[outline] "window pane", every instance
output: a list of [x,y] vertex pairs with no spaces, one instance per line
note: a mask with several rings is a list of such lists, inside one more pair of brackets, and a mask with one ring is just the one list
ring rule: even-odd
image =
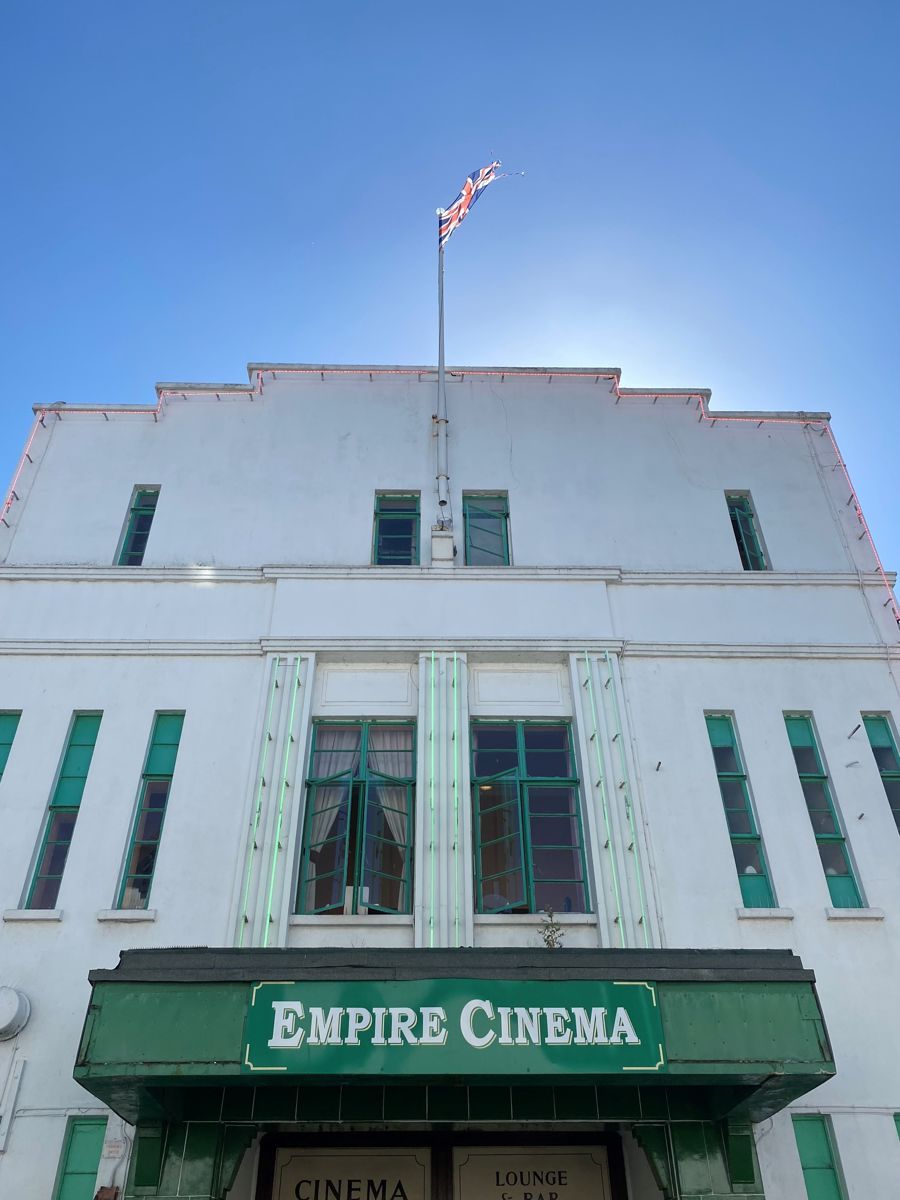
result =
[[400,778],[410,778],[414,775],[413,762],[413,729],[407,726],[380,726],[374,725],[369,727],[368,740],[368,763],[369,769],[385,775]]
[[302,911],[309,913],[326,910],[336,909],[343,911],[345,903],[345,886],[343,869],[337,873],[324,876],[316,876],[311,878],[303,890],[303,896]]
[[577,790],[570,787],[545,787],[532,785],[528,787],[528,794],[529,810],[532,816],[541,815],[554,815],[575,817],[578,811]]
[[493,808],[486,812],[482,812],[479,819],[479,836],[482,844],[492,842],[502,838],[515,837],[520,836],[520,806],[517,795],[513,803]]
[[834,841],[821,841],[817,843],[821,860],[827,877],[850,875],[846,852],[842,842]]
[[505,910],[527,911],[523,873],[520,870],[497,878],[485,879],[483,884],[482,911],[487,912]]
[[586,912],[585,890],[582,884],[575,882],[535,882],[535,909],[539,912],[551,909],[556,913]]
[[48,830],[48,841],[61,842],[71,841],[77,817],[77,812],[56,811],[52,814]]
[[893,772],[900,771],[900,763],[892,747],[888,746],[873,746],[873,751],[876,762],[880,771],[889,771]]
[[490,877],[497,876],[513,871],[519,872],[522,865],[522,850],[521,839],[515,834],[503,840],[489,843],[481,848],[481,876],[486,880]]
[[749,813],[746,809],[741,811],[740,810],[726,810],[726,816],[729,832],[734,835],[751,834],[754,832]]
[[312,756],[311,775],[316,778],[328,778],[349,772],[358,773],[361,738],[361,726],[334,726],[320,725],[315,728],[314,752]]
[[476,777],[486,777],[517,769],[518,759],[516,732],[515,726],[494,726],[474,725],[472,731],[474,754],[474,773]]
[[582,880],[581,854],[579,849],[552,848],[544,848],[533,845],[533,863],[535,880]]
[[406,883],[400,878],[380,875],[367,871],[360,893],[359,909],[363,910],[369,907],[375,907],[401,913],[409,911]]
[[[366,820],[366,837],[377,837],[402,848],[403,854],[409,841],[408,816],[408,798],[406,785],[387,785],[369,781],[368,786]],[[402,860],[400,867],[396,871],[399,875],[402,871]]]
[[890,806],[892,809],[899,828],[900,828],[900,779],[885,778],[883,782]]
[[814,748],[810,746],[798,746],[794,745],[792,749],[799,774],[820,774],[820,769],[816,752]]
[[573,772],[570,758],[567,726],[539,726],[525,725],[524,733],[526,769],[529,776],[535,778],[569,778]]
[[754,842],[737,841],[732,843],[732,848],[736,865],[739,875],[764,875],[765,871],[762,863],[759,845]]
[[349,782],[310,787],[309,792],[306,821],[307,825],[306,839],[309,846],[315,846],[346,834],[349,814],[350,788]]
[[744,782],[739,779],[720,779],[720,789],[725,809],[745,810],[748,806]]
[[120,907],[124,909],[139,909],[147,907],[151,880],[147,877],[142,878],[127,878],[123,893]]
[[740,767],[737,760],[734,748],[730,746],[713,746],[713,753],[717,772],[735,774],[740,773]]
[[57,876],[53,878],[38,878],[29,903],[29,909],[51,909],[55,908],[62,877]]
[[170,784],[169,780],[149,780],[145,786],[143,801],[143,807],[156,810],[165,810]]

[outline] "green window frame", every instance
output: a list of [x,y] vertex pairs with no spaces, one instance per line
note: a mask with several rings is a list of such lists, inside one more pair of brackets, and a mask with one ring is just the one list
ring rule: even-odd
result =
[[2,779],[17,730],[21,715],[21,711],[5,711],[0,713],[0,779]]
[[50,802],[39,849],[25,905],[27,909],[50,910],[55,908],[102,716],[102,713],[76,713],[73,717]]
[[108,1119],[104,1117],[70,1117],[66,1125],[53,1194],[53,1200],[93,1200]]
[[471,723],[471,765],[474,841],[475,904],[477,913],[591,912],[591,900],[587,873],[580,793],[569,721],[476,720]]
[[420,551],[420,497],[418,492],[401,493],[377,493],[375,499],[373,550],[373,565],[419,565]]
[[726,500],[729,514],[743,569],[747,571],[764,571],[769,569],[759,532],[757,520],[749,493],[726,493]]
[[837,908],[863,908],[860,889],[853,870],[846,838],[843,831],[810,717],[804,714],[785,714],[785,722],[809,816],[833,905]]
[[748,908],[772,908],[776,904],[766,857],[750,797],[748,780],[737,739],[733,716],[729,714],[707,714],[706,723],[744,906]]
[[881,714],[863,714],[863,721],[896,826],[900,833],[900,757],[888,718]]
[[491,493],[463,493],[463,508],[465,555],[465,565],[510,566],[509,529],[509,505],[507,492]]
[[160,487],[135,488],[130,506],[120,551],[117,560],[117,565],[133,566],[142,564],[150,531],[158,501]]
[[416,752],[416,723],[408,721],[367,720],[342,722],[314,722],[303,827],[301,861],[294,911],[303,914],[410,914],[412,909]]
[[794,1115],[792,1118],[795,1138],[806,1190],[807,1200],[847,1200],[840,1174],[837,1152],[830,1120],[825,1115]]
[[184,712],[157,712],[154,717],[151,739],[142,774],[136,813],[117,902],[118,909],[147,909],[170,790],[185,716]]

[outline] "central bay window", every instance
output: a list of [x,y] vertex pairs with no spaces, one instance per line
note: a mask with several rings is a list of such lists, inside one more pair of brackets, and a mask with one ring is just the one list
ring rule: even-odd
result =
[[570,725],[560,722],[516,721],[474,721],[471,728],[475,861],[476,910],[480,913],[588,912],[589,908],[578,780],[575,768]]
[[353,723],[315,723],[306,795],[301,865],[295,908],[301,914],[406,914],[411,913],[413,824],[415,783],[415,724],[409,723],[368,721]]

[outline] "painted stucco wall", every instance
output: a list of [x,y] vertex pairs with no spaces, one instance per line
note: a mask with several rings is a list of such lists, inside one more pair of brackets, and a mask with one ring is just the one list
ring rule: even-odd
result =
[[[412,379],[281,378],[267,379],[262,398],[172,397],[153,415],[46,413],[0,539],[1,709],[24,713],[0,788],[0,978],[30,995],[34,1015],[16,1041],[0,1043],[0,1098],[17,1062],[25,1062],[17,1095],[0,1114],[0,1195],[50,1196],[67,1113],[92,1109],[92,1100],[70,1077],[88,996],[87,970],[113,966],[123,947],[250,944],[293,945],[540,944],[539,917],[472,918],[466,727],[471,716],[554,717],[573,721],[596,913],[563,918],[567,945],[790,947],[815,971],[839,1072],[800,1109],[831,1113],[851,1200],[885,1194],[900,1175],[900,1146],[890,1113],[900,1110],[895,998],[900,992],[900,840],[860,721],[862,711],[900,715],[898,630],[821,425],[698,421],[696,400],[616,397],[608,381],[471,379],[449,384],[451,489],[461,555],[461,491],[510,492],[512,568],[430,567],[428,528],[435,514],[431,384]],[[438,748],[434,776],[420,752],[415,913],[407,919],[291,918],[311,721],[377,715],[411,717]],[[29,920],[20,910],[72,711],[104,712],[59,899],[59,920]],[[112,915],[154,711],[187,712],[151,897],[152,920]],[[829,898],[785,732],[784,711],[812,712],[868,908],[857,918],[828,919]],[[704,721],[705,710],[734,713],[780,911],[763,918],[740,914],[741,900]],[[369,567],[375,490],[422,491],[422,568]],[[796,1200],[803,1188],[788,1115],[757,1128],[759,1162],[771,1200]],[[751,491],[773,571],[742,573],[723,495],[730,489]],[[112,567],[134,485],[162,486],[143,568]],[[269,767],[256,851],[251,837],[272,683],[280,683],[271,723],[272,763],[285,764],[286,821],[276,835],[277,782]],[[108,1182],[128,1147],[113,1127],[99,1182]],[[286,689],[295,663],[301,689],[291,725]],[[432,839],[424,806],[433,780],[437,817]],[[250,1196],[248,1169],[234,1195]],[[646,1174],[632,1147],[634,1181]],[[433,877],[439,912],[428,911]],[[599,776],[610,811],[607,832]]]

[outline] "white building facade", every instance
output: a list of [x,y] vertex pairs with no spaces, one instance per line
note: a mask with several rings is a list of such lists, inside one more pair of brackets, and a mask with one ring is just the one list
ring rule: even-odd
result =
[[251,364],[249,385],[160,385],[155,408],[41,405],[0,523],[0,816],[0,1195],[30,1200],[136,1196],[295,1200],[444,1199],[640,1200],[701,1196],[859,1198],[900,1194],[900,757],[900,615],[824,412],[710,413],[708,392],[621,388],[618,370],[455,369],[447,375],[450,504],[437,505],[433,369]]

